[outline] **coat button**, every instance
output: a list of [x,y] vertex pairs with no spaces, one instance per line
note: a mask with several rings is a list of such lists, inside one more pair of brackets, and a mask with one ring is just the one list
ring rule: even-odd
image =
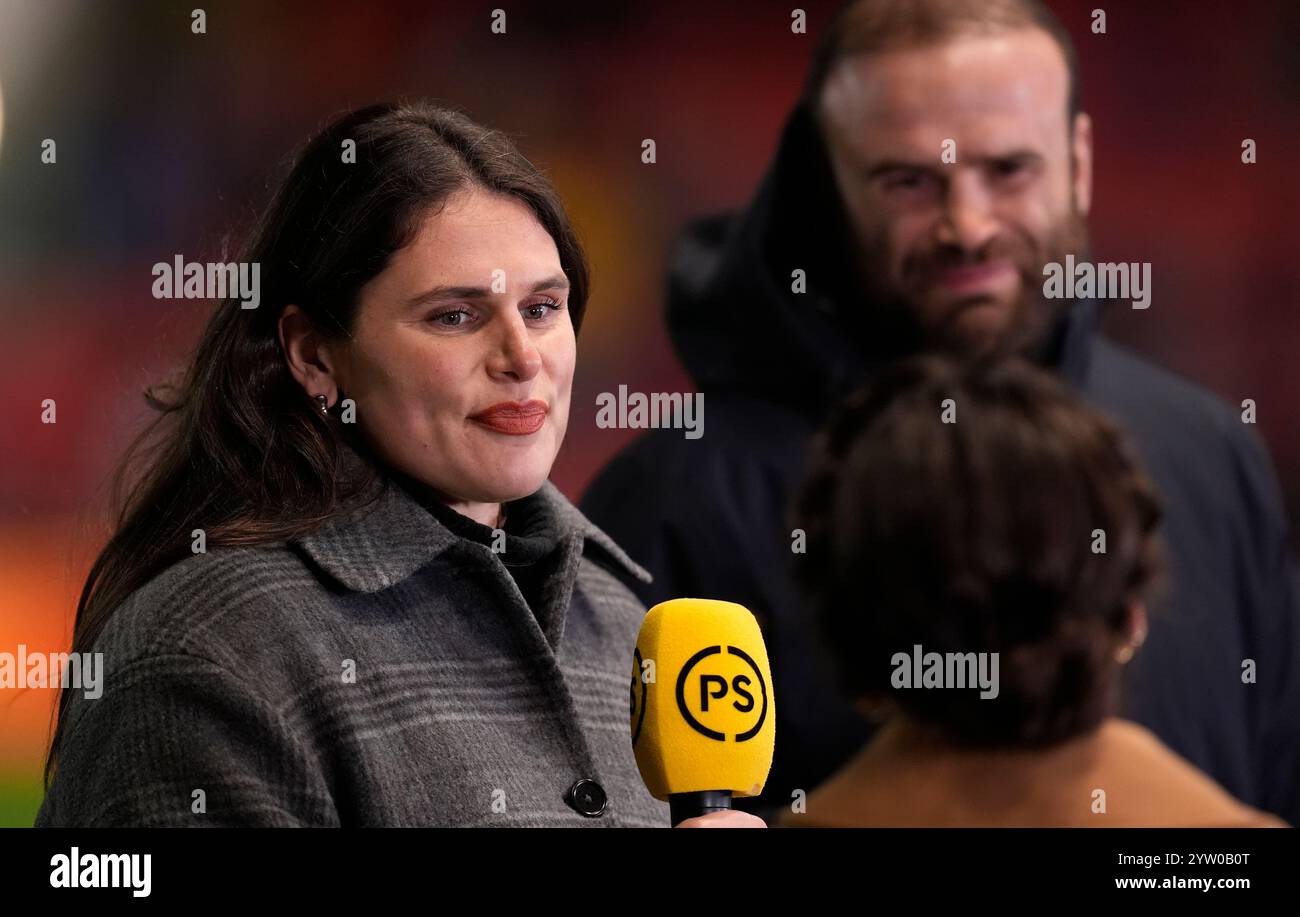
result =
[[601,785],[594,780],[584,778],[575,782],[565,794],[565,800],[568,805],[585,817],[599,817],[605,811],[607,803],[607,796]]

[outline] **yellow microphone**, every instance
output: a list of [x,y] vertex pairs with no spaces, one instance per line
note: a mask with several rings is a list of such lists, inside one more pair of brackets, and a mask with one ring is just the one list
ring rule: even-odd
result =
[[765,645],[756,619],[743,605],[719,600],[685,598],[666,601],[650,608],[643,621],[634,652],[631,685],[631,738],[637,765],[650,794],[670,803],[671,824],[712,811],[730,809],[732,797],[759,796],[772,764],[775,735],[775,715],[771,673]]

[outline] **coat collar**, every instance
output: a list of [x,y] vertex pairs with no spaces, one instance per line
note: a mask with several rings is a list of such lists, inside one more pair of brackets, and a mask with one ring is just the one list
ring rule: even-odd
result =
[[[444,526],[395,479],[384,474],[382,490],[375,499],[341,513],[314,532],[290,539],[314,564],[347,589],[371,594],[400,582],[463,540]],[[561,539],[580,538],[584,554],[590,546],[605,554],[620,570],[642,582],[651,582],[652,576],[632,559],[604,532],[594,525],[548,480],[537,493],[543,511],[551,515]],[[344,443],[344,464],[360,460],[356,452]]]

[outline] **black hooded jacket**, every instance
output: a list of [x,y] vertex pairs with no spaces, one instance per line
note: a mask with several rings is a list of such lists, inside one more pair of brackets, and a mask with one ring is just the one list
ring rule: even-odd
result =
[[[800,106],[787,122],[773,163],[747,209],[738,215],[703,218],[688,228],[672,260],[667,320],[677,353],[705,396],[703,437],[687,440],[678,428],[649,431],[613,460],[587,491],[581,509],[656,577],[651,585],[633,584],[647,603],[690,596],[735,600],[753,610],[762,626],[772,664],[777,722],[775,761],[762,797],[739,805],[762,814],[790,804],[794,790],[811,791],[863,745],[872,729],[836,691],[793,581],[789,504],[800,483],[811,438],[833,404],[864,381],[872,366],[915,348],[907,335],[860,306],[848,274],[847,234],[825,153],[808,111]],[[1272,464],[1260,439],[1234,409],[1204,388],[1162,370],[1100,336],[1097,302],[1079,299],[1049,334],[1037,359],[1122,425],[1164,497],[1169,591],[1149,612],[1149,639],[1126,670],[1124,716],[1143,724],[1241,800],[1300,825],[1300,598],[1283,505]],[[806,292],[791,292],[794,270],[805,271]],[[1255,683],[1242,683],[1245,659],[1255,662]]]

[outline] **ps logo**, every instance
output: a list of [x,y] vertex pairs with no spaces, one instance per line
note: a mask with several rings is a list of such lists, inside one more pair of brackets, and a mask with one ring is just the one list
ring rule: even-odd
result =
[[676,686],[676,698],[679,709],[686,721],[694,730],[711,739],[726,742],[728,725],[735,731],[734,742],[744,742],[758,734],[766,718],[769,703],[767,688],[759,668],[751,657],[737,646],[706,647],[690,658],[680,672]]

